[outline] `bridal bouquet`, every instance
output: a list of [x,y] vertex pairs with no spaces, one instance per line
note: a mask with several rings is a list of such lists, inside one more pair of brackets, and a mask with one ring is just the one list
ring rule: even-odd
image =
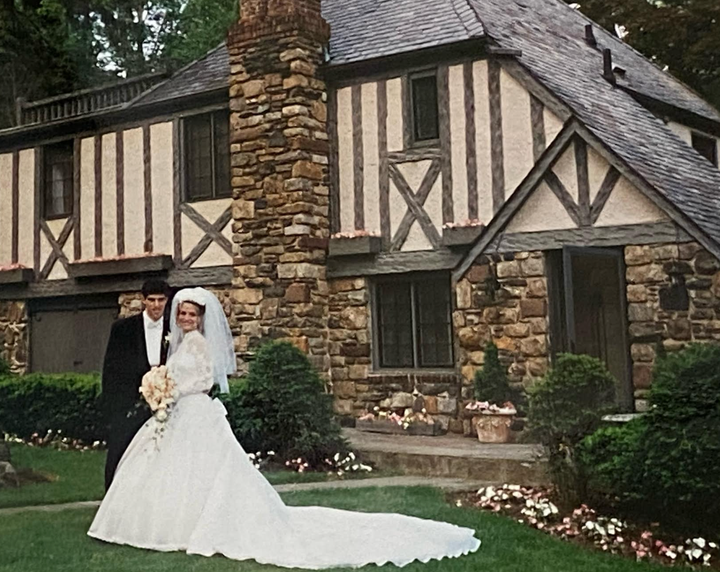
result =
[[143,376],[139,391],[149,406],[156,420],[161,423],[167,420],[170,409],[175,402],[178,396],[175,382],[169,374],[166,366],[162,365],[154,367]]

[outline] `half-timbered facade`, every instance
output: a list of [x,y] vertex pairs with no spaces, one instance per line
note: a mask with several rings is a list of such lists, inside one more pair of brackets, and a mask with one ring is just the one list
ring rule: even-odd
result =
[[[230,319],[241,365],[265,338],[288,338],[306,351],[330,382],[339,414],[357,414],[378,404],[402,407],[421,394],[428,410],[455,431],[464,430],[459,414],[488,340],[496,342],[514,383],[527,385],[544,373],[557,351],[576,351],[601,357],[621,383],[619,403],[624,409],[644,408],[657,344],[673,349],[690,341],[720,339],[720,150],[720,114],[695,94],[559,0],[424,0],[353,1],[319,0],[245,0],[241,18],[224,45],[170,77],[151,76],[102,89],[19,106],[20,127],[0,133],[0,332],[4,332],[4,351],[15,368],[96,369],[111,318],[138,309],[137,288],[146,275],[165,275],[173,286],[203,284],[218,291]],[[66,335],[64,361],[46,350],[60,323],[98,338],[91,351],[79,336]]]

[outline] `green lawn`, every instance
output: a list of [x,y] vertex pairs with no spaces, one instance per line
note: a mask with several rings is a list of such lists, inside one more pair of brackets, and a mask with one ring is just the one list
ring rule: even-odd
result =
[[[39,448],[16,444],[11,444],[11,455],[13,466],[31,468],[38,472],[53,476],[54,481],[24,486],[19,489],[0,489],[0,508],[62,503],[101,499],[104,494],[103,477],[104,473],[105,451],[60,451],[48,448]],[[267,479],[273,484],[280,484],[324,481],[334,478],[324,473],[297,473],[290,471],[273,471],[264,473]],[[374,473],[368,473],[348,475],[344,478],[358,478],[389,475],[389,473]]]
[[[296,505],[323,505],[368,511],[398,512],[447,521],[476,529],[484,544],[477,553],[457,559],[431,562],[427,564],[413,563],[402,570],[409,572],[474,572],[478,571],[509,572],[641,572],[661,571],[661,567],[640,564],[566,543],[497,515],[468,508],[458,508],[448,505],[439,491],[432,488],[375,488],[313,492],[301,492],[284,495],[286,503]],[[178,570],[204,572],[258,572],[278,569],[249,562],[234,562],[221,557],[206,558],[178,553],[159,553],[101,543],[85,536],[95,511],[84,509],[50,513],[24,513],[0,518],[0,572],[90,571],[95,572],[174,572]],[[389,564],[383,569],[394,570]]]

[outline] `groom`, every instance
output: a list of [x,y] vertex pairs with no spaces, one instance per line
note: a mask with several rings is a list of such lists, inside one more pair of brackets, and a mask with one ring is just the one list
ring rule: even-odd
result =
[[109,422],[108,447],[105,471],[105,488],[109,488],[119,461],[136,433],[150,416],[149,409],[137,406],[140,401],[139,387],[143,376],[154,366],[164,364],[167,357],[167,342],[168,322],[164,317],[168,296],[168,285],[164,280],[153,279],[144,283],[142,290],[144,310],[141,314],[117,321],[113,324],[104,360],[102,376],[102,396]]

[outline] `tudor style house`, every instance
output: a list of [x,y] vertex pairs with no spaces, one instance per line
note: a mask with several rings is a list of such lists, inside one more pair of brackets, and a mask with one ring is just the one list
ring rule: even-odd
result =
[[620,382],[619,408],[642,410],[658,343],[671,350],[691,341],[720,339],[720,114],[695,93],[559,0],[304,0],[243,0],[241,17],[224,44],[171,76],[153,75],[33,103],[18,102],[18,127],[0,132],[0,339],[3,353],[15,370],[84,371],[99,369],[112,319],[139,309],[137,290],[147,275],[166,276],[172,286],[203,285],[217,291],[230,320],[241,366],[264,339],[288,339],[306,351],[330,382],[339,414],[354,415],[381,403],[405,406],[416,392],[424,397],[427,410],[454,431],[463,431],[460,413],[488,340],[496,341],[513,382],[527,384],[544,374],[557,351],[583,352],[602,358]]

